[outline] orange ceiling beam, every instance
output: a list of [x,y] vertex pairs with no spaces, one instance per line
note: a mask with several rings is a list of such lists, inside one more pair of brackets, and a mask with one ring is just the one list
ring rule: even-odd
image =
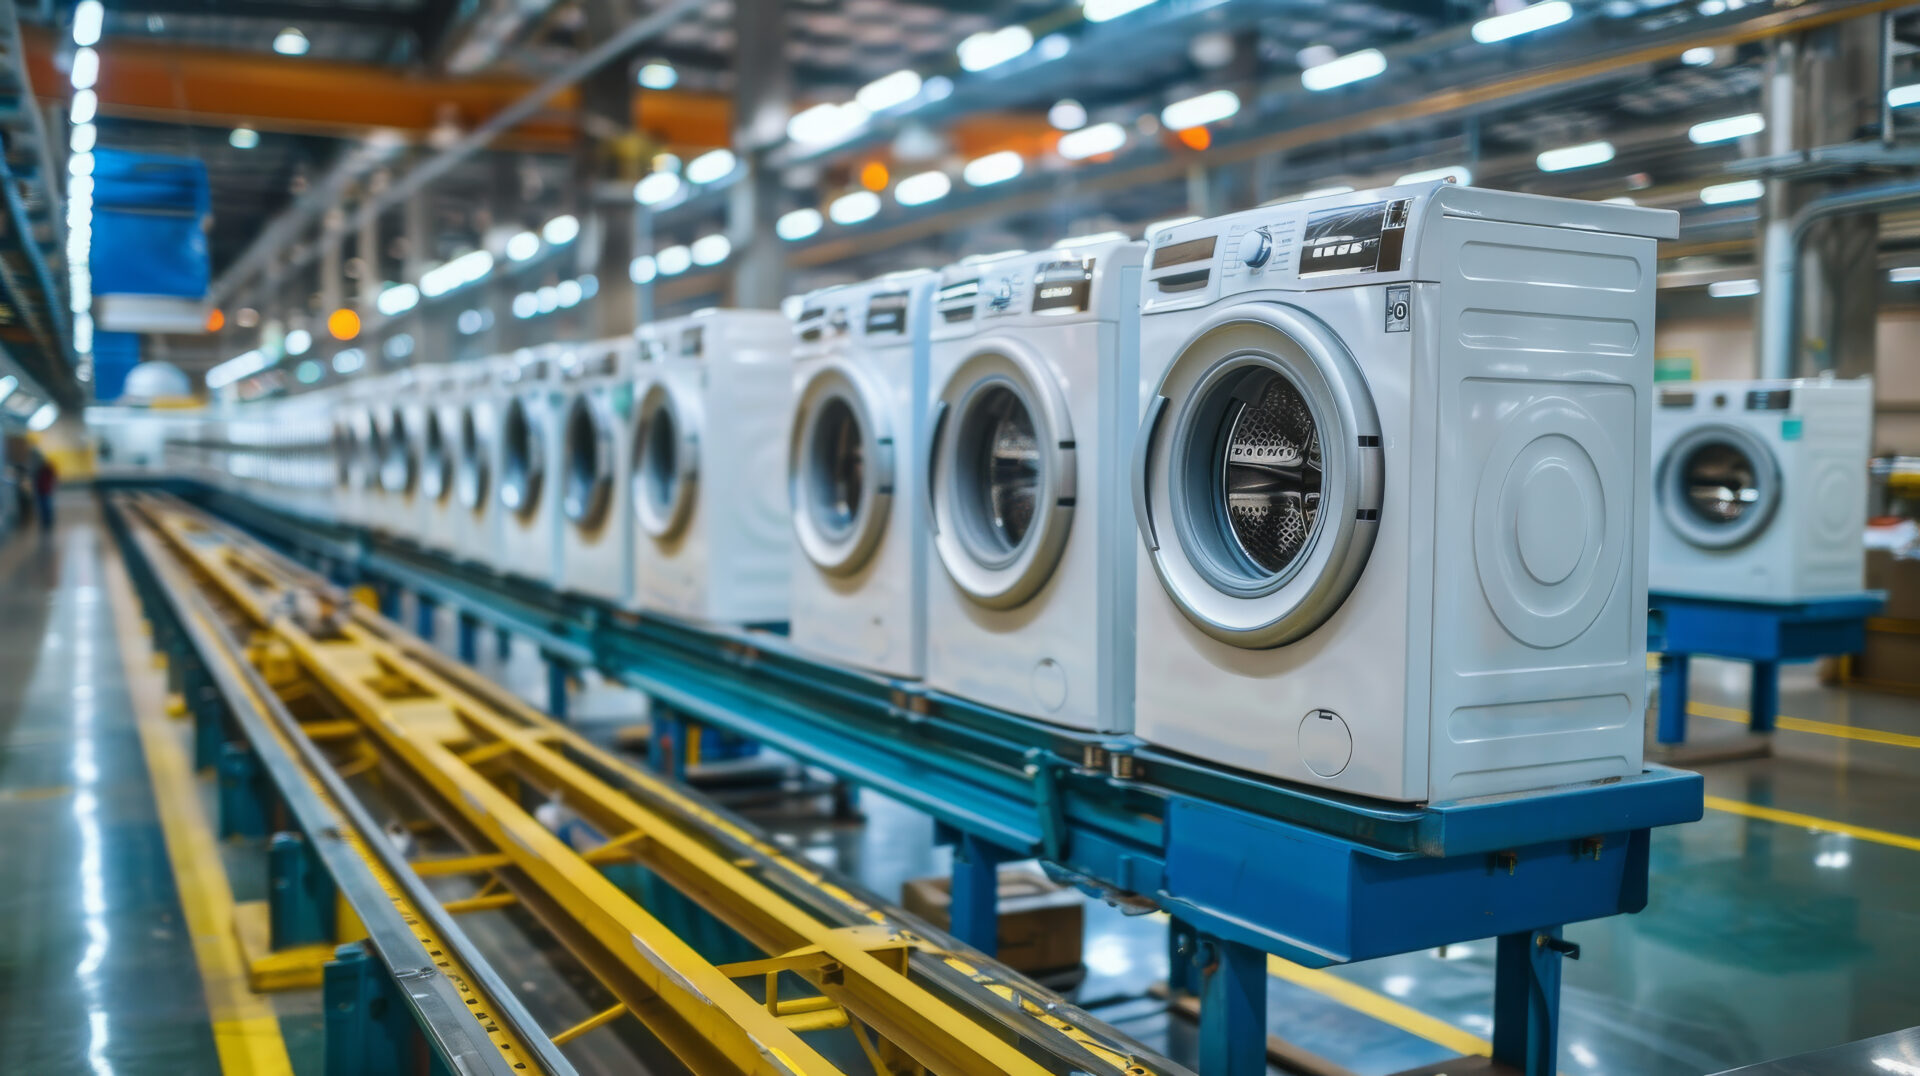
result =
[[[533,82],[498,78],[442,78],[385,67],[222,50],[173,47],[136,39],[112,38],[101,44],[101,73],[96,87],[102,115],[206,126],[249,126],[265,131],[358,137],[377,129],[390,129],[418,142],[445,121],[468,130],[534,89]],[[727,145],[731,119],[730,103],[720,94],[636,93],[636,126],[667,145],[701,147]],[[555,95],[546,109],[512,131],[502,143],[526,148],[566,149],[574,139],[578,93],[570,88]],[[25,33],[29,75],[40,94],[65,96],[66,75],[55,70],[46,33]]]

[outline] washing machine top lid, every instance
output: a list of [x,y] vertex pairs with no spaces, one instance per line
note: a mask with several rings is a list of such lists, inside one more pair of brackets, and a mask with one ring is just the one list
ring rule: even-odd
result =
[[777,310],[723,308],[706,308],[687,315],[653,323],[636,333],[646,362],[672,359],[703,360],[722,355],[738,358],[750,353],[779,352],[782,356],[791,348],[794,328],[784,313]]
[[1256,290],[1304,290],[1440,278],[1440,269],[1421,266],[1422,233],[1446,219],[1497,222],[1657,239],[1677,236],[1676,212],[1457,186],[1446,182],[1425,182],[1266,205],[1235,214],[1168,226],[1155,232],[1147,264],[1144,300],[1150,314],[1156,305],[1188,307],[1225,293]]
[[942,270],[933,301],[934,313],[932,331],[935,338],[950,339],[1020,325],[1119,320],[1138,302],[1138,284],[1130,287],[1119,270],[1144,264],[1147,245],[1114,233],[1064,241],[1052,248],[1031,252],[1008,252],[983,259],[965,259]]
[[870,348],[909,345],[925,340],[932,294],[939,282],[939,274],[931,270],[913,270],[889,274],[864,282],[821,289],[804,296],[794,327],[797,355],[837,350],[851,340]]
[[1870,411],[1873,386],[1872,378],[1842,380],[1823,375],[1817,378],[1732,380],[1664,382],[1657,385],[1656,418],[1686,415],[1723,416],[1751,413],[1798,415],[1805,411],[1810,399],[1817,397],[1852,397]]

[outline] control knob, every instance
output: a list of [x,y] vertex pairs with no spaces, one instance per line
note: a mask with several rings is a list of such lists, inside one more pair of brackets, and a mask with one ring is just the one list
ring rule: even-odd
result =
[[1272,243],[1271,236],[1265,228],[1255,228],[1241,237],[1238,244],[1237,253],[1239,260],[1251,269],[1259,269],[1269,261],[1272,253]]

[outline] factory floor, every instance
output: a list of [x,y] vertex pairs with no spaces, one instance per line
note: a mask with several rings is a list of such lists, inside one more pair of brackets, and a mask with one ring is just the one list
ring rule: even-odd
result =
[[[1788,668],[1780,708],[1792,718],[1773,737],[1772,757],[1703,765],[1710,804],[1704,821],[1655,834],[1651,905],[1644,914],[1570,927],[1583,958],[1565,967],[1561,1073],[1700,1074],[1920,1024],[1920,795],[1920,700],[1821,687],[1809,666]],[[121,651],[139,629],[109,584],[114,552],[90,494],[65,492],[54,535],[25,530],[0,542],[0,1021],[0,1068],[49,1073],[212,1073],[220,1070],[207,995],[221,984],[202,981],[180,895],[199,883],[176,878],[136,714],[154,702]],[[1269,1023],[1273,1034],[1358,1076],[1389,1073],[1476,1049],[1489,1032],[1492,943],[1480,942],[1316,973],[1275,963]],[[1151,1046],[1191,1063],[1193,1029],[1147,993],[1167,971],[1163,924],[1090,904],[1081,1002]],[[839,866],[891,898],[905,879],[943,872],[946,862],[926,819],[869,793],[859,800],[865,823],[836,822],[823,812],[758,809],[754,815],[814,859]],[[1701,660],[1693,670],[1694,742],[1739,743],[1745,668]],[[634,721],[639,701],[595,685],[573,702],[579,722],[609,729]],[[318,1018],[296,1005],[275,1010],[297,1070],[310,1072]],[[538,701],[545,681],[535,653],[522,647],[491,671]],[[246,1029],[227,1008],[216,1005],[223,1035]]]

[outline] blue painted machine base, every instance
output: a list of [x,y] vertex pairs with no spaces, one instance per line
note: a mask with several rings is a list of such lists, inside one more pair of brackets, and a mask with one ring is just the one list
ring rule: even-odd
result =
[[1857,652],[1865,643],[1865,620],[1879,611],[1885,600],[1885,592],[1873,591],[1802,602],[1746,602],[1657,593],[1649,595],[1649,649],[1660,652],[1660,695],[1657,739],[1662,745],[1686,742],[1689,658],[1700,655],[1747,661],[1753,666],[1749,708],[1751,730],[1760,734],[1773,731],[1779,704],[1778,676],[1780,663]]

